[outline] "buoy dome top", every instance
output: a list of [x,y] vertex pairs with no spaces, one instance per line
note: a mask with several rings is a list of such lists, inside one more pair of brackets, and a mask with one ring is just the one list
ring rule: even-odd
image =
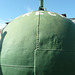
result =
[[[1,34],[2,40],[1,38],[2,44],[1,60],[1,64],[3,75],[36,75],[56,75],[54,74],[61,75],[62,72],[62,75],[68,74],[66,73],[68,72],[66,71],[70,72],[69,75],[72,73],[75,74],[75,71],[71,70],[70,66],[71,67],[74,67],[75,62],[73,58],[75,54],[75,24],[70,20],[63,16],[56,13],[51,12],[47,11],[34,11],[20,16],[16,18],[8,24],[2,32]],[[72,58],[71,60],[68,58]],[[68,71],[64,70],[64,69],[68,69],[66,70]],[[64,63],[66,64],[63,64]]]

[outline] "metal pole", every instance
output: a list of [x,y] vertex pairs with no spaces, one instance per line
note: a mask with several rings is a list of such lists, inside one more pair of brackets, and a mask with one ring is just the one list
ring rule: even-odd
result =
[[40,5],[39,10],[44,10],[43,5],[43,0],[40,0]]
[[43,7],[43,0],[40,0],[40,7]]

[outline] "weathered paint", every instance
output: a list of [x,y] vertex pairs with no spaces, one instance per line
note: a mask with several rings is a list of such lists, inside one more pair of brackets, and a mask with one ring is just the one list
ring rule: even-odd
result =
[[22,16],[24,17],[25,16],[29,16],[32,12],[28,13],[27,13]]
[[[4,30],[2,31],[2,35],[1,44],[2,50],[0,47],[1,53],[1,67],[2,71],[0,72],[4,73],[1,75],[75,75],[75,24],[70,20],[66,18],[60,16],[59,14],[53,13],[51,14],[56,14],[56,16],[55,16],[48,14],[48,11],[44,11],[42,16],[40,13],[42,13],[39,11],[36,11],[34,12],[28,16],[21,17],[23,16],[23,15],[14,20],[8,24]],[[39,12],[39,14],[36,16],[35,14],[38,12]]]
[[37,11],[36,14],[36,15],[40,15],[38,14],[42,15],[45,13],[41,11]]
[[75,22],[75,18],[70,18],[70,21],[71,19],[74,24]]
[[53,16],[56,16],[55,12],[54,14],[50,12],[47,13]]

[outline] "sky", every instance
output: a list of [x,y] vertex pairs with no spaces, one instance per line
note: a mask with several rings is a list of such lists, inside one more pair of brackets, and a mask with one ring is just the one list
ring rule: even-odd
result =
[[[40,3],[40,1],[38,0],[0,0],[0,29],[4,27],[5,26],[5,22],[9,22],[15,18],[21,15],[29,12],[38,10]],[[63,14],[66,13],[68,19],[69,18],[75,18],[75,0],[44,0],[44,8],[46,8],[48,12],[49,11],[54,12],[59,14]]]

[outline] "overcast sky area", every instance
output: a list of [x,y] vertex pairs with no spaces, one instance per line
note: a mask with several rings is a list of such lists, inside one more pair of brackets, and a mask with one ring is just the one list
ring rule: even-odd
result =
[[[39,4],[40,6],[39,0],[0,0],[0,29],[4,27],[5,26],[5,22],[8,22],[21,15],[29,12],[38,10]],[[68,18],[75,18],[75,0],[44,0],[44,9],[45,7],[48,11],[55,12],[61,14],[66,13]]]

